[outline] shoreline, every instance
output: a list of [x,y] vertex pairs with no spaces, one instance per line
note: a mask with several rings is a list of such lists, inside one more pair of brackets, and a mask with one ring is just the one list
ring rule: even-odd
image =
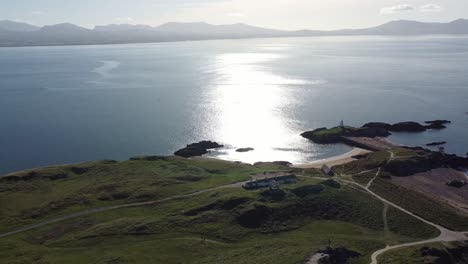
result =
[[353,156],[362,155],[373,152],[371,151],[360,148],[353,148],[352,150],[346,153],[328,158],[311,162],[310,163],[300,164],[295,164],[291,167],[303,169],[310,169],[312,168],[319,169],[324,165],[331,167],[333,166],[345,164],[353,161],[357,159],[352,158]]

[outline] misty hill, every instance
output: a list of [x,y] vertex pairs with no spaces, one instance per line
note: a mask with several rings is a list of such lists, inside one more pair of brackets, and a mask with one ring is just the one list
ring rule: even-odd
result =
[[12,21],[7,20],[4,20],[0,21],[0,30],[3,31],[23,32],[30,32],[37,31],[41,28],[36,26],[25,23]]
[[190,23],[185,23],[169,22],[153,29],[158,32],[175,33],[180,35],[217,36],[223,37],[231,36],[231,38],[246,37],[279,36],[284,35],[290,33],[286,31],[262,28],[240,23],[239,24],[225,25],[212,25],[204,22]]
[[329,31],[308,30],[294,31],[286,31],[257,27],[245,24],[219,25],[214,25],[202,22],[188,23],[171,22],[155,27],[145,25],[115,24],[103,26],[96,26],[93,30],[67,23],[41,27],[10,21],[0,21],[0,46],[24,46],[47,45],[73,45],[135,43],[178,41],[222,39],[255,38],[280,37],[340,36],[373,35],[431,35],[446,34],[461,35],[468,34],[468,20],[460,19],[447,23],[428,23],[404,20],[394,21],[375,27],[360,29],[348,29]]
[[146,25],[141,25],[123,24],[113,24],[109,25],[101,26],[96,26],[93,31],[106,32],[124,32],[138,30],[150,30],[154,29],[150,26]]

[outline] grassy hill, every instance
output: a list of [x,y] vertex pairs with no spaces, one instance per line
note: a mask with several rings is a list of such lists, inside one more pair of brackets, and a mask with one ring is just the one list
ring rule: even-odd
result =
[[[369,263],[371,253],[387,245],[415,241],[436,236],[437,230],[397,210],[385,208],[382,203],[353,185],[338,181],[323,181],[318,170],[296,170],[270,163],[262,163],[257,166],[207,159],[187,159],[172,157],[141,157],[122,162],[106,161],[44,168],[10,174],[0,178],[0,230],[4,232],[83,210],[106,206],[158,200],[186,194],[194,196],[165,200],[150,205],[115,209],[77,217],[0,239],[0,263],[282,263],[301,263],[331,241],[332,246],[342,246],[361,255],[351,263]],[[229,184],[248,180],[251,175],[292,170],[298,177],[298,183],[282,186],[281,192],[270,192],[265,189],[250,191]],[[387,217],[386,224],[382,215],[385,209]]]

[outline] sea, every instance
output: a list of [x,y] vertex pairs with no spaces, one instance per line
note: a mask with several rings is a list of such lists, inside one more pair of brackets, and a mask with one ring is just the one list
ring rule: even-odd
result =
[[[445,130],[420,133],[396,133],[388,139],[398,144],[421,146],[434,141],[447,141],[446,152],[465,156],[468,150],[468,37],[440,36],[400,37],[338,37],[282,38],[115,45],[0,48],[0,174],[36,167],[99,160],[125,160],[133,156],[150,155],[170,155],[187,144],[203,140],[212,140],[224,144],[224,148],[211,152],[210,156],[224,159],[248,162],[285,160],[294,163],[305,163],[349,152],[351,148],[343,144],[319,145],[302,138],[300,133],[317,128],[338,126],[343,119],[345,125],[359,126],[372,121],[393,122],[444,119],[453,121]],[[253,152],[239,153],[236,148],[254,147]]]

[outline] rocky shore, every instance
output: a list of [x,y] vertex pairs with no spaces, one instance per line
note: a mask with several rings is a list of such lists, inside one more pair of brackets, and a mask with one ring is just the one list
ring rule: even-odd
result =
[[408,121],[410,122],[402,122],[394,124],[390,124],[381,122],[374,122],[368,123],[359,128],[351,127],[337,127],[329,129],[327,128],[320,128],[302,133],[301,136],[316,143],[322,144],[326,144],[343,142],[343,137],[367,137],[371,138],[380,137],[387,137],[391,135],[391,132],[397,132],[416,133],[436,129],[443,129],[452,121],[444,120],[435,120],[433,121],[425,121],[426,125],[416,122]]
[[218,142],[208,141],[201,141],[201,142],[190,144],[186,146],[186,147],[175,152],[174,155],[186,158],[201,156],[205,154],[207,154],[210,149],[215,149],[224,147],[223,145],[216,143]]

